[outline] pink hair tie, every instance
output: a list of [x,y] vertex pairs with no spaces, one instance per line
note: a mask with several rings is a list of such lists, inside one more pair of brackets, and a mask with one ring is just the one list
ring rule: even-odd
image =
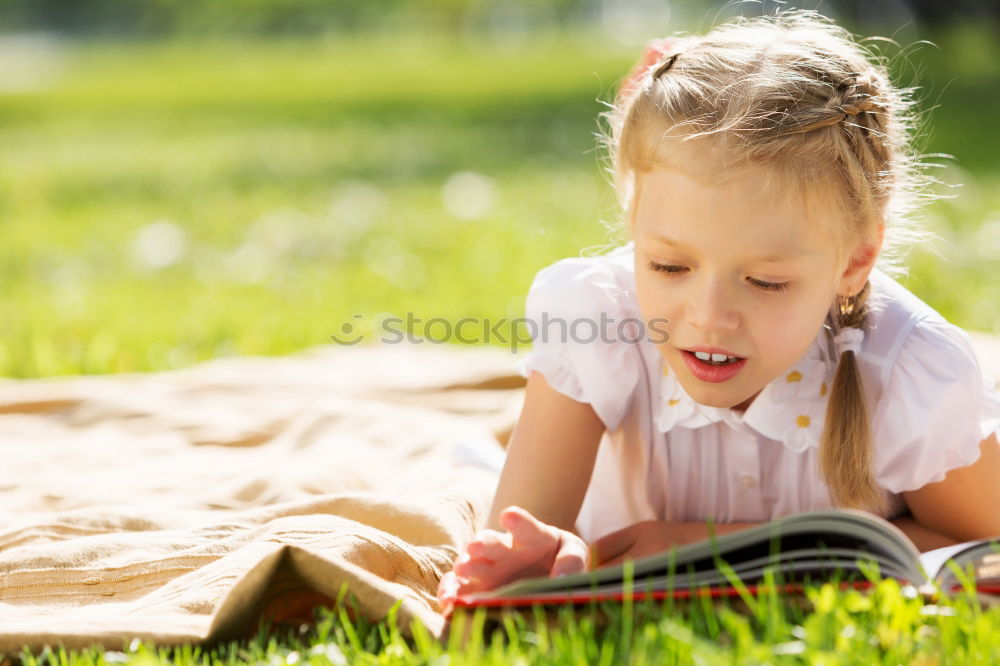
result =
[[847,351],[853,351],[856,357],[860,351],[862,342],[864,338],[864,331],[859,328],[853,327],[845,327],[834,338],[834,342],[836,346],[838,353],[842,354]]

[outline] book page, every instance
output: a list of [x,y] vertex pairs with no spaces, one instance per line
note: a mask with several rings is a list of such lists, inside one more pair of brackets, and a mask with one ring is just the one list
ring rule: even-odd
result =
[[920,559],[926,570],[930,579],[936,580],[942,588],[951,589],[960,586],[960,581],[950,569],[948,562],[952,559],[964,571],[971,563],[976,586],[1000,587],[1000,542],[988,539],[957,544],[922,553]]

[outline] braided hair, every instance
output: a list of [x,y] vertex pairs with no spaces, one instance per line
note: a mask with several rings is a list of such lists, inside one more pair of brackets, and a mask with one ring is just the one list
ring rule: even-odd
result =
[[[877,513],[886,507],[885,498],[876,485],[873,472],[870,424],[864,388],[855,352],[847,348],[839,354],[831,392],[837,398],[828,400],[825,420],[819,450],[820,470],[838,505],[866,509]],[[869,312],[868,301],[871,283],[867,281],[861,291],[856,295],[839,299],[834,312],[839,332],[851,328],[864,330]]]

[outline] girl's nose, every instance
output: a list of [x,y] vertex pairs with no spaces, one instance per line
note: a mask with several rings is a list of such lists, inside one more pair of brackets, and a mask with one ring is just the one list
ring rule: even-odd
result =
[[739,325],[739,315],[734,305],[733,296],[727,293],[727,289],[721,280],[707,278],[694,286],[689,295],[687,306],[687,317],[688,323],[697,328],[708,331],[716,330],[729,331],[736,330]]

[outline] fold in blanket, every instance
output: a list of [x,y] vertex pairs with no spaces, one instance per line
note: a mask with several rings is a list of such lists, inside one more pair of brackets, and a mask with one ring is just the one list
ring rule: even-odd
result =
[[163,645],[211,643],[251,635],[262,618],[274,622],[309,621],[311,607],[333,604],[344,582],[366,615],[381,619],[398,599],[403,631],[416,617],[436,635],[444,629],[436,599],[437,582],[484,520],[498,477],[477,459],[496,461],[520,411],[524,380],[511,372],[515,357],[499,349],[413,346],[368,346],[352,348],[320,347],[290,357],[222,359],[166,373],[0,381],[0,653],[52,645],[120,649],[135,637]]

